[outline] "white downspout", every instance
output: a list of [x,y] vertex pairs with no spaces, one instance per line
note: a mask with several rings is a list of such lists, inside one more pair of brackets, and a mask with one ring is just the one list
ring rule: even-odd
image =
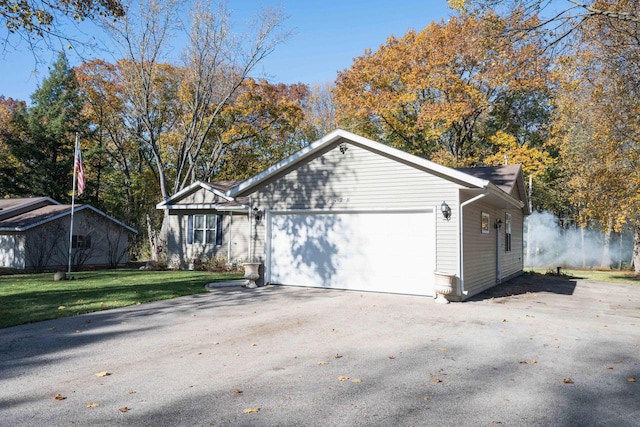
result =
[[232,224],[233,212],[232,210],[229,214],[228,237],[227,235],[228,240],[227,259],[227,263],[230,265],[232,263],[231,256],[231,251],[232,231]]
[[485,192],[470,199],[460,204],[459,225],[459,231],[460,251],[459,255],[460,271],[460,286],[462,295],[467,295],[468,293],[464,288],[464,256],[463,258],[464,250],[464,232],[463,228],[464,224],[463,217],[463,208],[467,205],[472,203],[482,198],[483,198],[489,194],[489,190],[485,188]]
[[247,261],[248,263],[252,262],[252,240],[253,236],[252,229],[252,199],[250,196],[249,200],[249,204],[248,219],[249,227],[248,240],[249,238],[248,247],[248,256]]

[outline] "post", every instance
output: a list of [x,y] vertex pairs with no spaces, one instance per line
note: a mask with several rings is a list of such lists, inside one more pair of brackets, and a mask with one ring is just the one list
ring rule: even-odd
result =
[[68,253],[68,264],[67,279],[71,279],[72,250],[73,231],[74,219],[75,196],[77,164],[76,159],[77,159],[79,146],[78,145],[78,133],[76,133],[75,145],[74,152],[73,162],[74,166],[73,171],[72,196],[71,210],[70,221],[69,242]]

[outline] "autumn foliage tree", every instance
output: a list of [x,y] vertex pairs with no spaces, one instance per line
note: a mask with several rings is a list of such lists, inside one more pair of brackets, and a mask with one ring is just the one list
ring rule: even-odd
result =
[[627,224],[633,229],[634,235],[633,261],[636,272],[640,273],[640,80],[640,22],[602,19],[593,20],[582,28],[580,49],[562,62],[567,77],[558,95],[555,122],[557,142],[569,169],[568,180],[572,202],[578,207],[578,217],[582,223],[595,222],[606,231],[621,231]]
[[502,36],[522,24],[522,15],[515,13],[507,18],[483,19],[468,15],[451,18],[448,22],[432,23],[420,32],[411,31],[401,38],[391,37],[376,51],[355,59],[351,68],[339,73],[335,91],[338,119],[342,126],[409,152],[428,157],[445,164],[464,166],[482,164],[482,157],[494,153],[487,138],[499,130],[510,132],[521,145],[528,140],[532,129],[543,129],[546,117],[522,117],[518,123],[517,115],[528,110],[527,105],[537,105],[542,112],[547,101],[549,63],[538,37],[526,37],[512,32],[509,38]]

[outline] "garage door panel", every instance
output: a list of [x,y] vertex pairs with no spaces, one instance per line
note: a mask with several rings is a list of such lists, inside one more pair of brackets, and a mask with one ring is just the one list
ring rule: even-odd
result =
[[299,213],[271,214],[270,219],[270,279],[272,283],[292,285],[428,295],[432,294],[432,276],[434,255],[434,225],[433,214],[429,212],[387,213],[371,213],[303,214]]

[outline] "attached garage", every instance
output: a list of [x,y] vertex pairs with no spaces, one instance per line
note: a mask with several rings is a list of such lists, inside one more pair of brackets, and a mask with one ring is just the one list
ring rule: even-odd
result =
[[[448,281],[448,300],[462,300],[523,272],[523,221],[528,212],[527,196],[520,166],[512,165],[459,170],[446,167],[343,130],[336,130],[266,170],[224,191],[213,191],[223,183],[195,183],[159,205],[174,216],[177,211],[169,208],[187,204],[192,213],[215,214],[221,207],[214,199],[234,204],[242,221],[233,221],[239,227],[228,239],[228,246],[249,249],[240,261],[260,264],[260,283],[433,296],[436,278]],[[175,241],[175,247],[187,247],[191,230],[177,220],[169,241]]]
[[425,277],[425,272],[433,272],[435,265],[435,220],[434,209],[410,211],[339,211],[334,212],[312,211],[271,212],[267,220],[267,281],[276,284],[422,295],[434,295],[431,281]]

